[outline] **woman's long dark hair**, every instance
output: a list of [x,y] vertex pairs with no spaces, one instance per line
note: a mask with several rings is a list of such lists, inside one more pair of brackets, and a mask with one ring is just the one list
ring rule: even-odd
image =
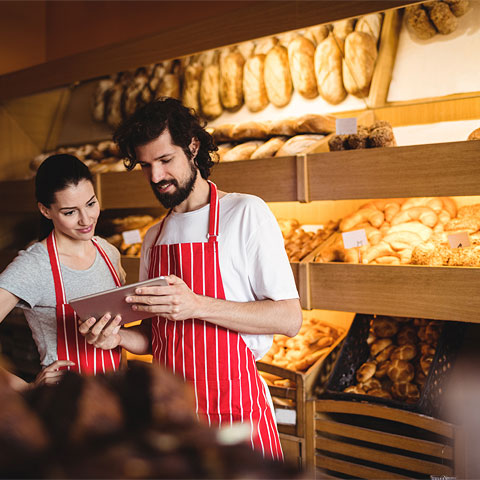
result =
[[[40,166],[35,177],[35,190],[36,200],[49,209],[54,202],[56,193],[63,190],[69,186],[77,186],[81,180],[88,180],[93,184],[92,176],[87,166],[76,157],[68,154],[59,154],[48,157]],[[39,240],[42,240],[48,236],[53,229],[53,222],[40,213]]]

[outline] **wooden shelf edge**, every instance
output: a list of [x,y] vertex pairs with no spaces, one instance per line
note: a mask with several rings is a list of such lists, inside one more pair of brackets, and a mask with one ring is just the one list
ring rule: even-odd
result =
[[407,265],[403,266],[349,264],[336,263],[310,264],[311,308],[371,314],[376,314],[453,321],[480,323],[478,312],[480,308],[480,299],[477,294],[480,287],[480,268],[464,267],[436,267]]

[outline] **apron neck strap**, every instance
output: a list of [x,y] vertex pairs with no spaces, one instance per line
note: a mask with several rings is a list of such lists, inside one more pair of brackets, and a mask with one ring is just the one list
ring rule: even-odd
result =
[[[210,208],[209,213],[209,227],[207,235],[208,242],[216,242],[219,232],[219,200],[218,193],[216,185],[212,182],[208,181],[210,189],[210,197],[209,204]],[[164,226],[166,218],[169,216],[172,211],[172,208],[162,220],[155,240],[152,245],[156,245],[158,241]]]
[[56,305],[65,304],[66,302],[66,297],[61,273],[58,252],[54,231],[53,229],[47,238],[47,247],[54,281],[56,300]]

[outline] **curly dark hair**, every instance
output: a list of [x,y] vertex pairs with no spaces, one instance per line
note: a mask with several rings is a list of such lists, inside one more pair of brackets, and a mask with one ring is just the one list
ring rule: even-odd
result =
[[113,139],[119,148],[127,170],[133,169],[137,163],[135,148],[156,139],[168,128],[174,144],[182,148],[188,159],[193,158],[189,147],[193,138],[197,138],[200,145],[194,161],[204,179],[208,179],[214,163],[211,157],[218,149],[212,137],[204,128],[194,110],[186,107],[178,100],[168,97],[164,97],[150,102],[136,110],[133,114],[122,122],[114,132]]

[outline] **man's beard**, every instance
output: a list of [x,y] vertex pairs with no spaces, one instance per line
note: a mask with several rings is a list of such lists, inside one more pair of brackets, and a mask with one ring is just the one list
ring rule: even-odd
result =
[[[191,168],[191,174],[183,186],[180,187],[176,179],[162,181],[157,183],[150,182],[153,191],[156,197],[165,208],[170,209],[179,205],[188,198],[193,189],[197,177],[198,171],[193,162],[190,162]],[[167,184],[171,184],[176,187],[174,193],[163,193],[159,192],[157,187],[161,187]]]

